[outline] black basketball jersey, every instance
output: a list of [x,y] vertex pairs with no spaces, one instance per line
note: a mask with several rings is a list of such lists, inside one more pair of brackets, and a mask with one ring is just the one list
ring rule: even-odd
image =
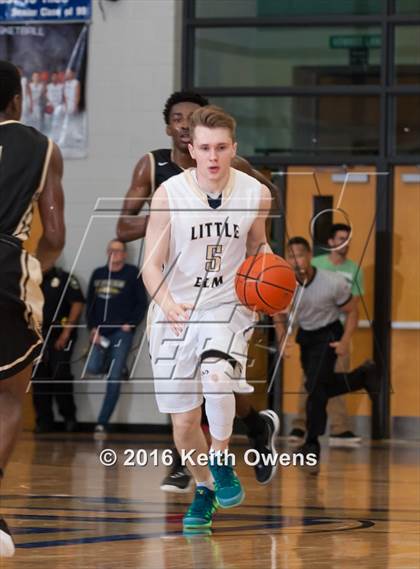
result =
[[16,121],[5,121],[0,124],[0,234],[16,237],[23,241],[28,237],[31,226],[34,202],[37,200],[45,182],[48,165],[52,149],[52,142],[44,135],[35,129],[24,125]]
[[183,172],[183,169],[171,160],[171,149],[159,149],[151,152],[149,154],[151,165],[151,179],[152,193],[163,183],[170,178]]

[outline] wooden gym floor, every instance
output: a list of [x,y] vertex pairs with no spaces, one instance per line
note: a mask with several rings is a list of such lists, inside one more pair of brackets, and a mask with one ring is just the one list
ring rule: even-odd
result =
[[[271,485],[259,486],[255,481],[252,468],[244,464],[245,440],[238,439],[234,449],[239,459],[238,471],[247,493],[246,501],[239,508],[217,511],[211,536],[183,537],[180,522],[192,495],[161,493],[159,483],[166,470],[164,466],[129,467],[121,465],[107,468],[99,463],[99,454],[103,448],[115,449],[122,463],[125,448],[167,449],[170,441],[157,437],[116,435],[103,442],[94,441],[91,435],[47,435],[35,437],[26,432],[22,437],[7,471],[2,491],[1,511],[13,531],[18,550],[14,558],[0,561],[0,567],[53,569],[80,568],[170,569],[257,568],[267,569],[328,568],[416,569],[420,567],[419,508],[419,443],[397,441],[372,445],[366,442],[358,449],[323,449],[321,473],[317,476],[308,475],[294,467],[280,467]],[[281,439],[277,445],[282,451],[288,448]]]

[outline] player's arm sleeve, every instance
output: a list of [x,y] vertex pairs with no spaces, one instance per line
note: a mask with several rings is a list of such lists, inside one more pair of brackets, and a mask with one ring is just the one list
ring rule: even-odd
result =
[[334,275],[338,278],[336,280],[335,291],[335,300],[337,307],[341,307],[347,304],[352,298],[351,286],[344,278],[339,275]]

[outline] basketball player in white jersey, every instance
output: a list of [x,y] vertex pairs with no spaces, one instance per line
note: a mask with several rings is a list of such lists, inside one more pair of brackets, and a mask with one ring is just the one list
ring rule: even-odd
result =
[[[188,148],[197,166],[167,180],[157,190],[152,200],[150,219],[147,230],[143,274],[144,282],[152,298],[149,314],[149,340],[157,404],[161,412],[171,414],[175,444],[181,456],[192,456],[186,462],[197,484],[194,501],[183,518],[184,527],[187,531],[211,527],[213,514],[218,505],[227,508],[241,504],[245,494],[233,468],[232,458],[227,455],[235,414],[235,392],[249,392],[254,389],[245,381],[248,340],[256,319],[254,313],[238,303],[234,288],[235,273],[247,255],[271,250],[267,243],[265,223],[272,204],[270,190],[253,178],[230,167],[236,152],[235,120],[217,107],[208,106],[195,110],[190,119],[191,142]],[[207,444],[200,426],[203,397],[212,441],[208,466],[198,464],[197,457],[201,454],[207,456]]]
[[64,118],[59,141],[60,147],[73,146],[82,139],[80,132],[81,127],[79,111],[79,107],[81,95],[81,87],[80,82],[76,77],[74,70],[68,69],[65,74],[64,91]]
[[45,90],[45,86],[41,79],[40,75],[37,71],[32,74],[32,79],[29,85],[30,92],[31,94],[32,108],[29,120],[29,124],[35,128],[39,130],[42,128],[43,111]]
[[45,117],[46,121],[46,128],[49,134],[54,141],[58,141],[61,128],[61,120],[64,114],[64,84],[60,80],[59,74],[54,71],[51,75],[51,81],[47,84],[46,93],[46,106],[47,116]]
[[[0,293],[0,482],[21,428],[23,400],[32,372],[33,361],[40,355],[42,344],[41,327],[43,299],[40,284],[42,279],[41,270],[45,271],[53,266],[64,245],[65,228],[63,211],[64,201],[61,183],[63,170],[62,154],[53,142],[35,129],[19,122],[22,109],[22,94],[19,70],[9,62],[0,61],[0,162],[1,167],[0,188],[0,264],[1,268]],[[39,241],[36,258],[26,252],[22,245],[30,233],[34,204],[38,203],[44,233]],[[5,521],[0,516],[0,558],[14,555],[14,543]]]
[[68,69],[65,74],[64,93],[66,112],[71,115],[77,113],[79,107],[81,90],[80,89],[80,83],[75,74],[73,70]]
[[[133,171],[131,185],[125,197],[124,203],[117,227],[117,236],[124,242],[131,241],[144,237],[149,216],[138,215],[145,204],[149,203],[156,189],[168,179],[196,165],[188,149],[190,141],[189,120],[194,111],[209,104],[208,100],[200,94],[186,91],[171,93],[164,106],[163,113],[167,133],[171,138],[171,147],[152,151],[140,158]],[[235,393],[237,415],[245,426],[252,447],[258,451],[260,459],[254,467],[257,481],[262,484],[270,483],[277,469],[276,461],[264,460],[267,455],[275,452],[274,442],[279,430],[279,419],[274,411],[270,409],[257,412],[252,405],[249,397],[244,394]],[[191,475],[187,468],[183,467],[173,448],[175,460],[161,484],[161,490],[172,492],[186,492],[190,489]],[[259,172],[253,169],[247,160],[235,155],[230,166],[252,176],[261,183],[270,187],[276,204],[277,188]]]

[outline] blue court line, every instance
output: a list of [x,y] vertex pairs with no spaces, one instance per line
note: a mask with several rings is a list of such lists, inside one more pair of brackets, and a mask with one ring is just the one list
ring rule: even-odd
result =
[[149,538],[158,537],[165,534],[156,533],[151,535],[139,534],[126,534],[94,537],[90,537],[66,540],[66,539],[53,540],[48,542],[43,541],[37,542],[31,542],[16,544],[16,548],[41,548],[73,545],[99,543],[103,542],[124,541],[141,540]]
[[[225,514],[218,519],[225,521],[235,521],[239,522],[243,521],[260,522],[279,524],[283,526],[285,522],[298,523],[298,525],[309,525],[329,523],[333,523],[337,521],[342,521],[342,518],[329,518],[331,517],[321,518],[299,517],[294,518],[290,516],[278,516],[276,520],[271,517],[243,515],[237,514]],[[93,528],[46,528],[38,527],[32,527],[34,534],[38,529],[40,533],[45,532],[45,533],[52,532],[59,533],[62,531],[88,531]],[[167,520],[165,518],[153,519],[148,518],[142,519],[140,523],[159,523],[163,524],[174,523],[179,523],[183,517],[180,514],[177,519]],[[17,515],[12,515],[8,517],[18,520],[29,519],[25,516]],[[84,521],[94,521],[110,523],[114,523],[114,520],[102,520],[95,518]],[[127,520],[118,520],[122,523],[131,523]],[[40,517],[40,522],[46,518]],[[70,521],[63,517],[63,521]],[[19,528],[16,528],[17,533],[19,533]],[[139,523],[136,519],[135,523]],[[22,530],[26,530],[25,526]]]
[[[157,538],[168,536],[181,537],[185,537],[182,532],[169,532],[165,534],[160,533],[144,534],[125,534],[95,537],[90,537],[66,540],[65,539],[55,540],[48,542],[43,541],[37,542],[30,542],[16,545],[17,548],[40,548],[86,544],[108,542],[142,540]],[[243,537],[245,531],[250,531],[276,529],[288,526],[280,526],[277,524],[266,524],[264,525],[255,525],[235,527],[226,527],[215,530],[217,534],[230,533],[236,532]],[[326,529],[324,528],[309,533],[320,533],[337,532],[364,529],[371,527],[375,524],[368,520],[357,520],[359,523],[359,527]]]
[[[163,524],[179,523],[183,514],[174,514],[172,518],[168,519],[164,514],[159,517],[129,518],[121,518],[66,516],[39,515],[25,514],[12,514],[8,515],[8,519],[42,521],[63,521],[70,522],[74,521],[90,523],[114,523],[137,524],[154,524],[158,523]],[[336,521],[342,521],[343,517],[331,516],[320,517],[300,516],[295,517],[288,515],[269,516],[260,514],[239,514],[224,513],[219,518],[228,521],[249,521],[271,523],[282,523],[285,521],[298,522],[302,525],[307,525],[325,523],[332,523]],[[344,519],[354,521],[349,517]]]
[[[84,522],[91,523],[111,523],[134,524],[150,524],[163,523],[167,524],[178,523],[184,514],[180,512],[166,516],[165,513],[157,517],[125,518],[103,517],[90,517],[44,514],[9,514],[7,519],[48,521]],[[250,521],[273,522],[280,522],[284,520],[299,520],[300,524],[304,520],[318,519],[316,523],[322,523],[318,520],[324,519],[331,520],[336,518],[329,516],[325,518],[316,518],[295,516],[297,518],[287,515],[276,515],[278,516],[259,514],[239,514],[223,513],[223,519],[230,521]],[[336,519],[342,519],[341,517]]]
[[[164,506],[183,507],[188,507],[191,502],[171,502],[167,501],[159,502],[154,502],[137,499],[110,497],[65,496],[61,495],[38,495],[24,494],[20,495],[14,494],[6,494],[1,496],[2,501],[6,499],[10,500],[17,499],[36,500],[57,499],[96,503],[113,504],[139,504],[147,506],[155,506],[160,507]],[[282,504],[277,505],[269,504],[242,504],[240,508],[252,509],[256,508],[269,509],[295,509],[300,510],[304,509],[319,510],[323,511],[327,510],[364,512],[368,514],[371,512],[397,513],[418,513],[417,509],[372,508],[362,507],[358,508],[342,507],[308,506],[301,506]],[[129,513],[129,510],[124,510],[120,513]]]
[[[132,520],[135,522],[144,523],[149,521],[153,523],[157,520],[165,519],[169,524],[172,520],[167,518],[173,517],[173,518],[182,516],[184,512],[180,512],[179,504],[177,510],[173,512],[163,511],[159,512],[155,511],[141,510],[105,510],[106,513],[137,514],[143,515],[141,518],[128,518],[94,517],[82,518],[90,521],[94,520],[103,521],[111,521],[118,520],[119,522]],[[42,510],[63,512],[62,517],[67,512],[85,512],[98,513],[98,510],[80,508],[62,507],[21,506],[5,506],[3,510],[26,510],[37,511]],[[225,519],[236,519],[235,515],[240,515],[242,519],[251,519],[272,520],[281,517],[285,517],[284,513],[275,514],[269,513],[263,514],[259,513],[253,514],[249,513],[247,514],[225,514]],[[40,518],[49,516],[51,514],[39,514]],[[80,519],[79,517],[71,516],[71,519]],[[24,514],[16,514],[15,516],[24,516]],[[11,513],[9,517],[14,517]],[[156,519],[156,515],[161,516]],[[29,516],[35,514],[26,514]]]
[[15,535],[36,534],[59,533],[63,533],[76,532],[87,531],[87,528],[52,528],[31,526],[23,527],[11,527],[12,534]]
[[[63,517],[57,516],[58,519],[71,520],[99,521],[100,522],[112,523],[117,520],[120,523],[126,522],[127,523],[142,523],[150,522],[152,524],[161,522],[168,524],[178,522],[184,512],[168,512],[121,510],[105,510],[106,512],[128,514],[145,514],[143,518],[115,518],[103,517],[105,518],[92,517],[82,518],[74,516]],[[263,520],[268,521],[283,517],[295,519],[293,516],[286,514],[228,514],[224,513],[224,519],[233,520]],[[95,512],[98,510],[73,508],[22,506],[3,506],[2,510],[56,510],[66,512],[70,511],[91,512]],[[404,519],[385,517],[375,517],[369,516],[370,520],[376,522],[398,522],[411,524],[417,523],[417,519]],[[28,514],[26,518],[24,514],[15,514],[11,513],[6,517],[20,519],[37,519],[41,520],[48,519],[49,514],[40,514],[37,516]],[[307,516],[295,516],[300,520],[308,518],[308,514],[312,507],[306,508],[299,508],[303,513],[306,509]],[[333,516],[327,516],[328,519],[333,519],[342,520],[342,517]],[[146,516],[150,514],[161,514],[160,518]],[[353,520],[350,513],[345,519]],[[335,510],[327,507],[325,513],[329,509]],[[359,514],[356,519],[360,518]]]

